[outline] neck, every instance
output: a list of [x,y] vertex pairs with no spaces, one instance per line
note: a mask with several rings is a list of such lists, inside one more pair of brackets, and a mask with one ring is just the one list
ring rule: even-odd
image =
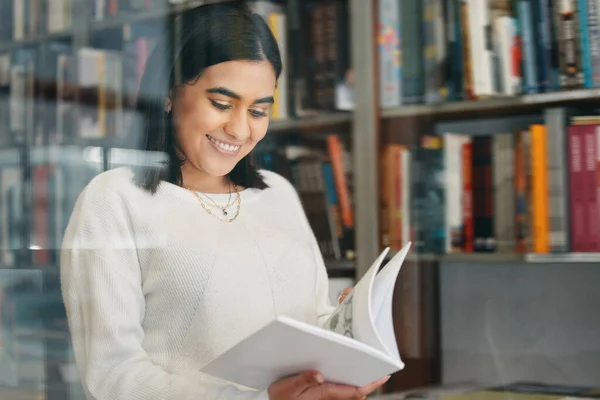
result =
[[230,193],[230,181],[227,176],[215,177],[210,175],[205,172],[185,164],[182,168],[182,172],[183,186],[196,191],[207,193]]

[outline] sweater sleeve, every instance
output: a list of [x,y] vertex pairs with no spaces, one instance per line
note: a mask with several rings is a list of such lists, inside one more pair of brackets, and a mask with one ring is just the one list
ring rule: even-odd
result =
[[250,400],[269,399],[266,391],[243,391],[232,385],[220,385],[203,382],[199,377],[199,372],[178,375],[170,373],[152,360],[143,348],[144,332],[142,324],[145,312],[145,300],[142,284],[142,278],[137,255],[136,238],[131,226],[125,200],[113,188],[92,190],[88,187],[79,198],[66,231],[61,253],[61,283],[77,367],[83,387],[89,400],[167,400],[229,399]]

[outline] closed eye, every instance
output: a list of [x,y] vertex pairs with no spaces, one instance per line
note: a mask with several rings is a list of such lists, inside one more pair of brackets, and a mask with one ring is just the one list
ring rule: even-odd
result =
[[218,109],[221,110],[226,110],[231,109],[232,106],[227,104],[222,104],[213,100],[210,100],[213,106]]
[[260,111],[253,109],[251,109],[249,110],[252,116],[255,117],[259,118],[262,117],[266,117],[267,115],[267,113],[262,111]]

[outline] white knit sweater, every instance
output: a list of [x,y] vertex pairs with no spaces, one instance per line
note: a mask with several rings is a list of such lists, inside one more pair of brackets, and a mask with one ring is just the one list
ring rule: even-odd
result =
[[[220,381],[199,372],[201,367],[278,315],[284,314],[309,323],[321,324],[333,310],[328,297],[328,277],[315,239],[293,186],[281,176],[271,172],[261,171],[270,189],[243,189],[240,215],[233,223],[220,222],[205,211],[196,197],[189,190],[165,182],[161,183],[156,194],[152,195],[131,183],[132,172],[125,167],[99,174],[79,196],[65,235],[61,257],[61,273],[62,287],[78,370],[88,398],[96,400],[155,400],[268,399],[268,394]],[[216,203],[225,204],[228,194],[209,195]]]

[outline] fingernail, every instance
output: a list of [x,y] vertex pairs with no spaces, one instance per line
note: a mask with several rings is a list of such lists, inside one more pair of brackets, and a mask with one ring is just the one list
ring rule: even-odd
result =
[[320,374],[316,374],[315,377],[315,381],[320,384],[324,383],[324,377]]

